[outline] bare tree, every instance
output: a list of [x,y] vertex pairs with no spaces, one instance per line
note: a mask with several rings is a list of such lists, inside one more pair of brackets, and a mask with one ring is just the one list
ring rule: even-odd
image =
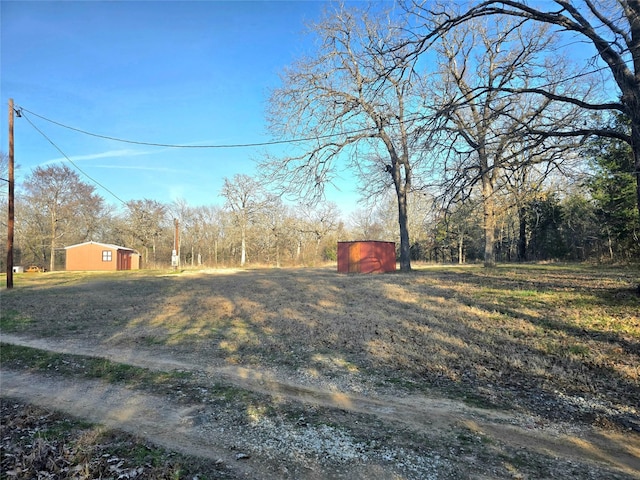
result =
[[215,206],[204,206],[198,208],[198,214],[199,221],[202,225],[202,233],[201,240],[203,244],[202,248],[207,250],[207,260],[208,264],[212,264],[217,267],[219,260],[219,246],[221,241],[224,237],[224,227],[223,223],[225,215],[221,207]]
[[[209,207],[200,206],[190,208],[191,225],[192,251],[191,263],[197,262],[200,266],[213,256],[214,263],[216,260],[215,256],[217,248],[218,234],[220,227],[214,215],[214,207]],[[212,245],[214,247],[213,254],[211,249]]]
[[40,240],[39,244],[44,258],[45,244],[49,254],[49,270],[55,270],[55,250],[59,246],[85,240],[91,237],[98,227],[94,220],[100,217],[104,209],[104,200],[96,193],[93,186],[80,181],[78,174],[65,165],[56,165],[47,167],[36,167],[23,184],[26,191],[25,199],[29,205],[27,222],[31,224],[31,231]]
[[311,28],[321,41],[318,53],[313,57],[301,59],[285,72],[282,79],[283,85],[274,91],[270,100],[270,125],[275,134],[311,139],[300,146],[300,153],[280,158],[268,158],[262,164],[270,180],[283,186],[284,191],[297,197],[316,198],[322,196],[325,185],[334,180],[341,159],[348,159],[348,166],[355,177],[364,174],[363,193],[374,195],[392,188],[396,193],[400,244],[400,264],[402,270],[410,270],[408,215],[408,197],[419,158],[415,145],[423,119],[418,77],[413,76],[408,63],[395,53],[386,54],[398,41],[403,29],[385,14],[339,7],[331,15]]
[[247,230],[250,224],[262,207],[264,202],[264,192],[262,186],[254,179],[247,175],[237,173],[231,181],[225,177],[221,193],[226,198],[226,205],[231,211],[236,224],[240,228],[241,242],[241,258],[240,265],[245,266],[247,255]]
[[[526,21],[537,22],[551,26],[560,34],[570,36],[571,43],[578,40],[591,45],[595,50],[595,56],[584,65],[584,76],[592,71],[607,71],[610,76],[602,81],[613,80],[618,89],[617,99],[609,98],[598,101],[588,100],[560,90],[549,89],[549,84],[542,82],[538,85],[520,87],[506,86],[505,91],[530,92],[554,101],[574,105],[591,112],[620,112],[630,120],[630,129],[628,133],[605,127],[547,129],[544,133],[551,136],[599,136],[623,140],[631,146],[633,152],[636,183],[637,206],[640,213],[640,0],[556,0],[533,6],[524,1],[506,0],[490,0],[479,2],[462,14],[454,15],[440,11],[436,12],[426,4],[418,4],[414,12],[427,19],[428,33],[415,37],[415,54],[427,51],[436,39],[445,32],[472,19],[497,15],[514,17]],[[603,68],[596,68],[598,63],[604,64]],[[432,18],[438,18],[435,24],[431,23]]]
[[349,220],[352,232],[356,239],[361,240],[367,240],[383,238],[385,229],[379,217],[379,210],[363,209],[359,209],[351,213]]
[[184,257],[184,264],[189,262],[193,268],[197,262],[199,266],[202,261],[202,256],[201,245],[204,234],[204,228],[202,212],[198,209],[190,206],[185,199],[179,198],[174,201],[170,207],[174,218],[179,220],[181,244],[181,253]]
[[256,227],[259,231],[256,241],[262,245],[261,255],[264,260],[273,263],[278,268],[282,267],[283,253],[290,244],[294,243],[291,237],[295,234],[290,221],[291,217],[289,209],[284,203],[280,197],[273,195],[266,195],[259,212],[256,216]]
[[145,264],[149,264],[149,250],[151,250],[153,263],[157,262],[156,254],[158,245],[158,241],[166,225],[167,206],[157,201],[149,199],[135,200],[127,202],[126,229],[129,235],[138,243],[143,246]]
[[300,226],[301,233],[307,234],[312,237],[314,244],[314,258],[319,259],[320,248],[322,241],[326,237],[332,232],[336,231],[339,221],[340,215],[338,207],[334,202],[322,202],[313,208],[302,208],[301,211],[304,221]]
[[[515,217],[517,217],[517,226],[518,236],[515,256],[519,262],[527,260],[528,233],[527,228],[527,206],[538,197],[544,188],[548,188],[550,182],[561,180],[564,185],[570,182],[571,177],[575,174],[572,167],[578,162],[579,158],[575,153],[570,154],[562,150],[548,151],[543,152],[541,158],[536,158],[537,152],[525,151],[517,153],[521,158],[505,166],[500,187],[508,196],[506,208],[515,210]],[[554,158],[555,153],[559,158]]]
[[549,79],[563,70],[561,58],[550,59],[544,56],[552,39],[547,33],[545,27],[527,28],[506,18],[490,26],[471,20],[445,32],[436,47],[439,58],[440,83],[434,86],[431,97],[435,99],[436,115],[445,119],[442,129],[445,133],[442,154],[436,158],[443,163],[447,198],[464,199],[477,184],[482,194],[485,241],[485,266],[495,265],[496,194],[506,170],[515,168],[523,162],[547,162],[556,157],[553,153],[568,146],[546,141],[546,136],[532,135],[532,130],[543,129],[552,124],[558,128],[577,121],[575,108],[556,108],[550,99],[526,93],[515,94],[504,90],[515,85],[526,86],[535,77],[543,76]]

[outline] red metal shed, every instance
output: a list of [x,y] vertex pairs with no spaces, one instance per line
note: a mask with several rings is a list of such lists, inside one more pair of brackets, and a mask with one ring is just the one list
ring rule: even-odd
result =
[[352,241],[350,242],[338,242],[337,257],[338,255],[338,273],[378,273],[396,271],[396,265],[395,242],[373,241]]

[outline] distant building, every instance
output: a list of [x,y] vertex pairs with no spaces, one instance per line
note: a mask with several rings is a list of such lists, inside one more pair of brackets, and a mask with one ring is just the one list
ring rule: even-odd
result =
[[101,243],[91,241],[65,247],[66,255],[65,267],[67,271],[105,271],[128,270],[135,270],[140,269],[140,261],[141,255],[133,249],[116,245]]

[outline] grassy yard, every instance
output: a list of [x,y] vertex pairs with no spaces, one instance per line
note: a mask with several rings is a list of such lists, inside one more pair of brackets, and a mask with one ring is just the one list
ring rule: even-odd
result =
[[274,369],[303,379],[323,379],[342,388],[411,392],[422,392],[461,399],[475,405],[497,407],[612,428],[640,430],[637,407],[640,403],[640,297],[637,290],[640,279],[639,270],[578,265],[503,265],[491,270],[478,266],[417,268],[413,272],[381,275],[341,275],[330,269],[250,270],[170,273],[158,271],[102,273],[57,272],[16,275],[13,291],[2,291],[1,332],[38,337],[71,338],[94,344],[149,349],[204,365],[232,364]]

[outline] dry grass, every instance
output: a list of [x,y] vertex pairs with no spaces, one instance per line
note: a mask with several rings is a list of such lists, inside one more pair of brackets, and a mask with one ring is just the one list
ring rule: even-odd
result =
[[92,342],[153,349],[214,364],[227,363],[286,369],[293,374],[351,379],[357,383],[410,390],[423,389],[472,401],[605,425],[640,429],[636,407],[640,404],[640,300],[635,289],[639,280],[637,271],[579,266],[502,266],[493,270],[479,267],[426,267],[407,274],[341,276],[331,269],[253,270],[222,272],[125,272],[102,274],[53,273],[17,276],[14,291],[3,292],[1,330],[36,336],[79,338]]

